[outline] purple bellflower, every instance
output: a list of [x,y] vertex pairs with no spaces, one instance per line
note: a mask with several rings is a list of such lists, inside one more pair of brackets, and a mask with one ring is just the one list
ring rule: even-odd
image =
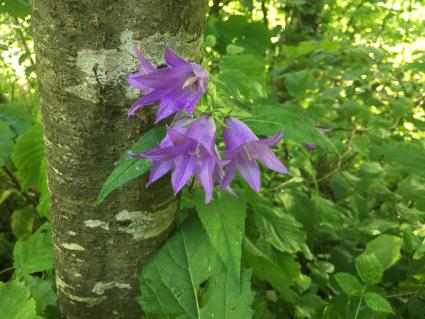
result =
[[231,117],[225,120],[226,127],[223,130],[224,141],[227,149],[225,156],[229,159],[230,163],[228,164],[222,184],[222,187],[228,187],[233,179],[237,168],[242,176],[254,191],[259,192],[260,188],[260,171],[257,163],[257,159],[261,162],[268,168],[278,172],[287,174],[288,170],[281,162],[269,147],[276,145],[281,139],[283,135],[283,131],[271,137],[260,140],[243,122]]
[[194,108],[208,89],[208,74],[206,70],[196,63],[191,63],[185,60],[176,54],[168,47],[166,47],[164,57],[167,67],[159,69],[155,68],[150,62],[145,59],[138,48],[136,48],[136,53],[140,62],[139,69],[137,73],[127,76],[127,80],[130,85],[143,91],[145,95],[138,99],[133,105],[128,112],[129,116],[133,115],[139,108],[156,103],[160,103],[157,113],[155,123],[160,121],[179,111],[186,112],[189,116],[193,115]]
[[172,127],[168,127],[167,134],[161,143],[153,149],[140,154],[132,155],[136,157],[150,159],[152,162],[152,166],[148,185],[154,182],[171,170],[173,171],[171,176],[174,193],[176,194],[188,183],[191,178],[195,176],[195,182],[201,184],[205,192],[205,203],[212,201],[212,194],[215,181],[222,183],[222,168],[227,161],[220,160],[215,143],[216,139],[216,128],[213,118],[205,115],[191,122],[188,118],[182,120]]

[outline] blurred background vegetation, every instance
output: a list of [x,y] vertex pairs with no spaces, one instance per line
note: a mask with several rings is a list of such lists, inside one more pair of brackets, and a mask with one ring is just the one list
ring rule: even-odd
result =
[[[256,293],[254,304],[255,318],[424,318],[425,300],[425,157],[424,144],[425,112],[425,0],[215,0],[211,2],[205,37],[205,62],[213,75],[225,84],[238,105],[263,118],[283,122],[286,131],[285,142],[278,151],[292,174],[288,177],[264,172],[262,197],[248,196],[251,212],[247,221],[247,240],[243,253],[244,263],[253,269],[252,287]],[[0,5],[0,198],[0,280],[9,284],[0,283],[0,318],[32,318],[37,315],[55,319],[57,313],[53,282],[53,259],[51,250],[47,188],[31,25],[27,2],[23,0],[1,0]],[[10,300],[22,311],[21,317],[10,317]],[[267,209],[272,209],[275,220],[255,217]],[[277,132],[275,126],[258,127],[265,135]]]

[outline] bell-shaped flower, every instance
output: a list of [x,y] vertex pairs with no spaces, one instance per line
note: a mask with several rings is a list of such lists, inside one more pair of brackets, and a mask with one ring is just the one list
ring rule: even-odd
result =
[[173,171],[171,176],[174,193],[177,194],[189,181],[193,177],[195,177],[195,182],[201,184],[205,192],[205,202],[207,203],[211,201],[215,181],[221,183],[220,176],[221,167],[227,162],[220,160],[215,144],[216,138],[216,129],[214,121],[210,116],[202,116],[191,123],[189,119],[182,120],[172,127],[168,127],[167,134],[161,143],[153,149],[140,154],[132,155],[141,158],[146,158],[152,160],[152,166],[148,185],[154,182],[171,170]]
[[233,179],[237,169],[242,177],[243,177],[254,191],[259,192],[260,188],[260,170],[257,163],[257,159],[270,169],[282,173],[288,174],[287,169],[269,147],[276,145],[281,139],[283,135],[283,131],[271,137],[264,139],[260,139],[242,122],[232,117],[225,119],[225,126],[223,132],[224,141],[227,149],[225,155],[230,161],[227,165],[225,175],[222,184],[223,187],[228,187]]
[[145,95],[138,99],[133,105],[128,112],[129,116],[133,115],[139,108],[156,103],[160,103],[156,117],[156,123],[179,111],[186,113],[192,117],[194,108],[208,89],[208,74],[206,70],[196,63],[191,63],[178,56],[168,47],[166,47],[164,57],[167,67],[158,69],[154,67],[151,63],[144,58],[140,51],[136,47],[136,51],[140,64],[138,73],[127,76],[127,80],[130,85],[143,91]]

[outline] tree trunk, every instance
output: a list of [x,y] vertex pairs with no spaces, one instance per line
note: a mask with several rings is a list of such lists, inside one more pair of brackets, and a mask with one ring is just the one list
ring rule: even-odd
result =
[[139,111],[136,118],[127,119],[127,111],[139,93],[129,87],[124,79],[126,74],[136,71],[138,63],[133,50],[134,40],[140,46],[146,57],[159,65],[163,63],[162,54],[166,43],[188,59],[200,60],[202,37],[207,0],[128,0],[124,1],[106,0],[32,0],[31,3],[46,150],[48,165],[48,177],[56,266],[56,283],[61,312],[65,318],[79,319],[114,318],[140,318],[141,310],[136,301],[139,291],[137,276],[144,261],[166,240],[175,223],[178,203],[173,197],[168,176],[146,189],[146,176],[128,184],[113,192],[100,206],[95,203],[102,185],[113,169],[114,164],[139,136],[152,127],[152,111]]

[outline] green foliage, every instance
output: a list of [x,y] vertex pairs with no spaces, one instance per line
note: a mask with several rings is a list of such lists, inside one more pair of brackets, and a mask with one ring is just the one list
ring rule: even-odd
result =
[[30,297],[29,291],[25,288],[17,283],[13,283],[5,284],[0,281],[0,317],[6,319],[40,319],[42,318],[36,315],[36,305],[33,299],[28,298]]
[[377,293],[370,292],[365,294],[364,299],[365,297],[365,302],[369,308],[375,311],[379,312],[383,312],[394,313],[389,302],[381,295]]
[[362,295],[363,287],[361,283],[359,282],[357,278],[348,273],[339,273],[335,275],[335,278],[339,285],[347,295],[360,297]]
[[[116,164],[116,166],[102,187],[97,200],[100,203],[113,191],[127,182],[144,174],[149,170],[151,166],[150,161],[143,159],[132,158],[127,152]],[[165,135],[165,127],[155,127],[140,138],[133,146],[130,151],[131,153],[135,154],[140,153],[151,148],[160,142]]]
[[23,241],[17,241],[13,250],[14,262],[14,267],[17,274],[23,276],[34,273],[49,270],[53,268],[53,253],[51,243],[51,232],[50,225],[46,223],[40,227],[37,231],[27,239]]
[[236,279],[236,284],[240,285],[241,251],[243,236],[245,228],[246,206],[244,197],[241,193],[238,198],[226,193],[218,193],[214,201],[209,205],[205,205],[202,192],[198,192],[194,202],[200,219],[208,236],[210,243],[220,257],[232,279]]
[[5,12],[11,15],[12,16],[19,17],[23,18],[29,14],[29,5],[27,0],[1,0],[0,3],[0,12]]
[[1,136],[0,143],[0,166],[3,166],[8,158],[13,149],[13,143],[14,145],[13,139],[15,135],[8,125],[4,121],[0,119],[0,138]]
[[359,275],[363,282],[370,285],[376,284],[381,281],[383,275],[384,269],[382,265],[376,255],[372,253],[370,254],[364,253],[356,258],[356,268]]
[[250,271],[242,270],[240,286],[232,279],[233,273],[228,271],[213,246],[199,219],[195,216],[191,216],[180,228],[150,260],[144,267],[140,279],[143,293],[140,302],[148,318],[162,318],[166,317],[175,318],[235,318],[240,319],[250,318],[252,314],[251,305],[253,297],[250,287]]

